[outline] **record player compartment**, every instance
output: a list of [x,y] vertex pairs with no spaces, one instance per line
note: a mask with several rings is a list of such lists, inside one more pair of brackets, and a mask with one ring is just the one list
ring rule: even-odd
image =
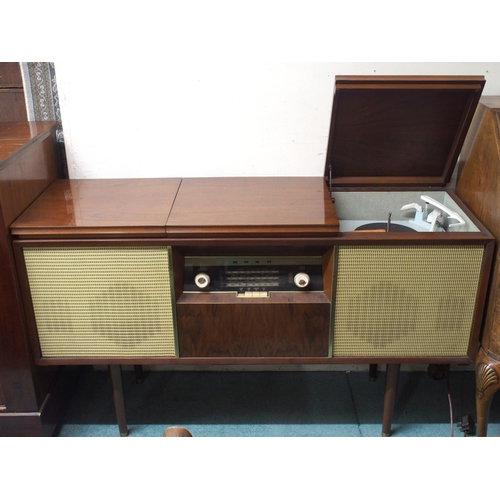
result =
[[333,196],[337,215],[339,219],[340,231],[344,232],[357,230],[360,226],[379,222],[382,227],[386,225],[390,214],[392,224],[397,224],[411,228],[419,232],[426,232],[427,229],[414,223],[415,210],[408,209],[402,210],[403,206],[414,205],[426,206],[421,196],[429,196],[445,206],[450,210],[458,213],[465,222],[463,226],[445,228],[447,232],[481,232],[459,204],[459,200],[447,191],[334,191]]

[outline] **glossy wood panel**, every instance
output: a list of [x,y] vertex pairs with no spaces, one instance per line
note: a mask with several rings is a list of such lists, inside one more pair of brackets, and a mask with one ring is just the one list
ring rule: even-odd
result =
[[54,126],[40,136],[29,140],[22,148],[16,151],[0,163],[0,195],[2,202],[4,226],[8,227],[20,214],[52,181],[57,174],[57,170],[59,163],[59,154],[56,144],[55,133],[56,127]]
[[318,177],[289,178],[285,177],[253,178],[197,178],[183,179],[175,204],[167,224],[167,234],[172,237],[218,236],[229,235],[234,239],[245,235],[260,236],[273,235],[277,237],[296,236],[335,236],[338,232],[338,220],[323,179]]
[[[36,138],[41,138],[44,133],[52,130],[57,123],[53,121],[35,122],[22,121],[18,122],[0,122],[0,142],[16,142],[20,141],[21,144],[25,144]],[[5,159],[0,156],[0,160]]]
[[330,311],[332,305],[324,294],[311,292],[307,294],[296,294],[297,300],[293,294],[273,294],[269,299],[238,299],[231,294],[183,294],[177,304],[179,351],[180,357],[226,357],[230,358],[247,357],[328,357]]
[[[0,159],[0,297],[0,382],[2,386],[3,400],[0,405],[0,435],[23,435],[33,433],[40,436],[41,415],[43,407],[47,408],[47,396],[52,389],[57,368],[44,368],[35,366],[30,352],[13,255],[9,230],[9,225],[50,183],[56,177],[58,169],[58,160],[55,134],[56,126],[54,122],[39,124],[0,124],[0,144],[22,144],[15,152]],[[33,135],[33,130],[41,130],[40,135]]]
[[165,225],[180,184],[180,179],[101,179],[57,180],[47,190],[44,195],[35,201],[15,222],[11,227],[12,234],[25,237],[52,237],[59,238],[71,236],[77,237],[139,235],[145,237],[153,235],[165,236]]

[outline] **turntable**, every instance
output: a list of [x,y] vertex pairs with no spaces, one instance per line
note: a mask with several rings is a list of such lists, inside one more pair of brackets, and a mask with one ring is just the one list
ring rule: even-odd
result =
[[[380,220],[340,220],[340,230],[344,232],[349,231],[409,232],[438,232],[467,231],[479,231],[465,214],[459,214],[460,210],[450,198],[446,200],[447,205],[427,195],[420,195],[421,203],[412,202],[401,207],[399,216],[406,216],[410,210],[414,213],[412,218],[401,218],[395,221],[392,217],[392,211],[388,211],[386,221]],[[385,193],[384,198],[387,205],[394,202],[394,193]],[[355,196],[351,195],[343,205],[349,206]],[[364,200],[362,204],[356,206],[372,206]],[[350,209],[351,216],[355,208]],[[450,209],[453,204],[455,210]],[[408,194],[402,196],[408,198]],[[358,215],[362,217],[363,213]]]

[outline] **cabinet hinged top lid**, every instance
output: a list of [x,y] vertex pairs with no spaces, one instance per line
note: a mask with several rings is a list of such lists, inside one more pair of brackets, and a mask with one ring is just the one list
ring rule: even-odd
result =
[[414,186],[443,187],[447,185],[451,177],[485,83],[483,76],[336,76],[325,176],[331,187],[410,187]]

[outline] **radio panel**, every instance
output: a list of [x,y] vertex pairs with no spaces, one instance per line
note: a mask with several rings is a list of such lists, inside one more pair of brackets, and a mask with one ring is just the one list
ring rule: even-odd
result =
[[184,292],[234,292],[240,294],[279,292],[323,291],[323,286],[321,257],[316,256],[308,257],[301,256],[289,257],[257,257],[186,257],[184,271]]

